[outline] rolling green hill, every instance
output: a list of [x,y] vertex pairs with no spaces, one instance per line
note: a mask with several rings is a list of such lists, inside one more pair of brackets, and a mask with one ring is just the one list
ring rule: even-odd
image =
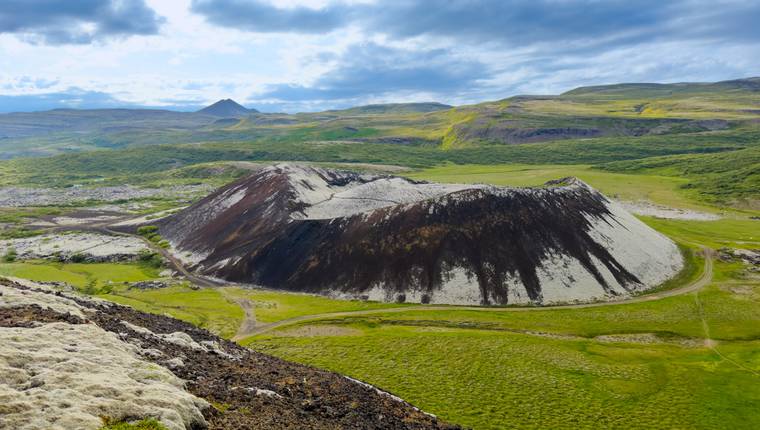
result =
[[[82,111],[70,110],[0,115],[0,158],[18,158],[0,164],[0,183],[57,186],[100,183],[147,183],[163,176],[191,180],[186,171],[178,175],[167,172],[202,163],[222,161],[299,161],[391,164],[415,168],[446,164],[503,164],[507,163],[600,165],[599,169],[689,177],[689,190],[696,198],[714,203],[754,206],[757,199],[757,148],[760,143],[760,77],[715,83],[661,84],[625,84],[578,88],[557,96],[521,96],[469,106],[452,107],[436,103],[371,105],[336,111],[294,114],[274,114],[253,112],[231,119],[195,113],[119,109]],[[24,157],[51,156],[35,159]]]

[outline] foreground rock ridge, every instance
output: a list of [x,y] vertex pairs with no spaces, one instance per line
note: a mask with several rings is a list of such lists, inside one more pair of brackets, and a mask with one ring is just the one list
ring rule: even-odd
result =
[[407,302],[462,304],[543,304],[616,299],[657,285],[675,275],[683,266],[682,255],[675,244],[578,179],[567,178],[536,188],[509,188],[481,185],[435,184],[391,176],[379,176],[288,164],[268,167],[220,189],[190,207],[158,222],[162,235],[170,241],[177,256],[202,275],[285,290],[324,294],[338,297]]
[[113,420],[137,420],[150,417],[158,419],[169,429],[456,429],[421,411],[395,396],[364,383],[333,373],[289,362],[252,351],[183,322],[167,317],[143,313],[128,307],[53,290],[46,286],[21,280],[0,278],[0,429],[41,430],[99,429],[105,416]]

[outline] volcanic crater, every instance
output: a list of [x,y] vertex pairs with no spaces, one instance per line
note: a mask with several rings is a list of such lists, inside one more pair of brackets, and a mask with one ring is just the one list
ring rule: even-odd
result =
[[576,178],[565,178],[534,188],[510,188],[485,185],[441,184],[416,181],[396,176],[373,175],[307,166],[285,164],[267,167],[222,188],[184,210],[157,222],[162,236],[170,241],[174,253],[197,273],[232,281],[283,290],[322,294],[337,297],[389,301],[452,304],[550,304],[617,299],[651,288],[674,276],[684,266],[679,248],[670,240],[642,223],[616,203]]

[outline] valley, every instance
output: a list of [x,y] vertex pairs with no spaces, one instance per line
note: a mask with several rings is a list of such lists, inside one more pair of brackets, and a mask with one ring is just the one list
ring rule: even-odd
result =
[[[0,163],[0,276],[46,283],[51,288],[126,305],[138,311],[176,318],[258,352],[338,373],[374,385],[445,421],[477,429],[524,428],[757,428],[760,321],[758,138],[754,114],[745,112],[757,99],[756,92],[729,82],[663,92],[658,88],[581,89],[558,97],[520,98],[465,107],[398,105],[295,115],[235,111],[235,124],[194,114],[180,114],[181,121],[212,121],[196,129],[153,133],[168,126],[146,116],[143,129],[118,136],[127,140],[91,150],[90,143],[56,155],[67,143],[66,130],[44,139],[30,131],[12,145],[29,145],[30,151]],[[373,213],[387,214],[463,191],[525,196],[561,192],[564,185],[527,190],[564,177],[574,177],[608,197],[642,234],[653,234],[640,248],[661,263],[668,242],[683,260],[670,274],[618,297],[586,297],[549,301],[491,300],[481,307],[481,296],[465,302],[413,300],[414,291],[400,304],[396,293],[368,297],[360,277],[348,276],[345,286],[328,292],[288,281],[298,278],[291,272],[253,281],[253,271],[223,270],[230,249],[255,253],[256,239],[276,243],[290,226],[328,224]],[[300,200],[273,200],[287,188],[251,186],[263,182],[260,172],[294,169]],[[414,254],[408,250],[398,256],[375,254],[350,267],[384,266]],[[251,266],[281,269],[296,248],[283,240],[282,253]],[[303,280],[325,277],[325,285],[338,285],[339,264],[319,266]],[[83,141],[117,142],[114,132],[84,124]],[[430,181],[437,191],[404,201],[394,190],[416,193],[417,181]],[[506,240],[498,237],[501,227],[477,237],[500,239],[483,248],[495,253],[498,243],[533,243],[540,239]],[[574,205],[564,205],[555,235],[571,229]],[[491,206],[466,212],[460,226],[498,212]],[[327,242],[315,255],[326,256],[330,249],[350,249],[351,242]],[[201,247],[214,245],[218,255],[202,264]],[[366,186],[379,181],[407,183],[398,189],[384,183],[379,193]],[[373,243],[396,232],[358,234]],[[447,258],[467,248],[465,242],[442,254]],[[344,265],[357,250],[333,257]],[[269,211],[263,202],[282,204],[282,212]],[[596,207],[592,199],[582,200],[583,213]],[[536,211],[528,219],[549,219],[552,214]],[[214,217],[243,201],[232,215]],[[235,194],[239,184],[248,184],[244,194]],[[415,273],[413,269],[394,268],[394,273]],[[426,222],[416,218],[407,222],[416,227]],[[199,228],[205,218],[215,229]],[[530,200],[521,200],[521,208],[532,208]],[[625,242],[634,249],[636,236]],[[585,288],[592,284],[572,278]]]

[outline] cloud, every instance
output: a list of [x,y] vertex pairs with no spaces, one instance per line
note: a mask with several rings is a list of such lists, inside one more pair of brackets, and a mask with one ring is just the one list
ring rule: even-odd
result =
[[324,33],[343,26],[348,22],[348,15],[353,11],[340,7],[329,7],[317,9],[300,6],[289,8],[283,8],[261,1],[231,0],[193,0],[192,5],[193,11],[204,16],[210,22],[221,27],[231,27],[256,32]]
[[324,33],[354,25],[371,34],[382,34],[396,40],[425,36],[443,37],[467,42],[493,43],[511,46],[520,46],[544,43],[560,43],[564,46],[580,40],[587,46],[637,43],[651,40],[688,38],[755,39],[760,35],[759,27],[753,24],[760,18],[760,3],[735,0],[716,1],[710,8],[695,0],[677,0],[669,2],[658,0],[519,0],[513,1],[491,0],[453,0],[437,2],[414,0],[379,1],[374,3],[331,1],[320,7],[279,7],[265,0],[193,0],[192,11],[203,16],[212,24],[260,33],[277,32]]
[[478,80],[487,78],[486,66],[476,61],[456,57],[448,50],[440,49],[421,51],[393,48],[372,43],[351,46],[338,58],[338,66],[318,79],[311,86],[284,84],[270,86],[268,90],[251,98],[254,103],[275,103],[292,111],[300,103],[327,102],[331,107],[346,106],[364,99],[380,99],[391,94],[435,94],[463,92],[475,86]]
[[72,87],[60,92],[22,95],[0,95],[0,113],[15,112],[38,111],[63,108],[88,108],[92,109],[103,108],[112,108],[129,106],[131,104],[116,98],[109,94],[102,92],[84,90],[74,87]]
[[67,44],[87,44],[97,40],[135,35],[150,35],[157,34],[165,19],[159,16],[141,0],[3,0],[0,4],[0,33],[12,33],[31,43],[56,45]]
[[[3,110],[14,110],[62,107],[162,106],[175,109],[228,97],[265,111],[310,111],[372,103],[434,100],[450,104],[466,104],[524,94],[555,94],[583,85],[624,82],[716,81],[756,75],[760,67],[757,45],[760,40],[760,2],[716,0],[708,5],[700,0],[655,1],[587,0],[449,0],[445,1],[405,0],[0,0],[0,91]],[[127,37],[132,34],[158,34],[157,38]],[[67,43],[75,46],[46,46]]]

